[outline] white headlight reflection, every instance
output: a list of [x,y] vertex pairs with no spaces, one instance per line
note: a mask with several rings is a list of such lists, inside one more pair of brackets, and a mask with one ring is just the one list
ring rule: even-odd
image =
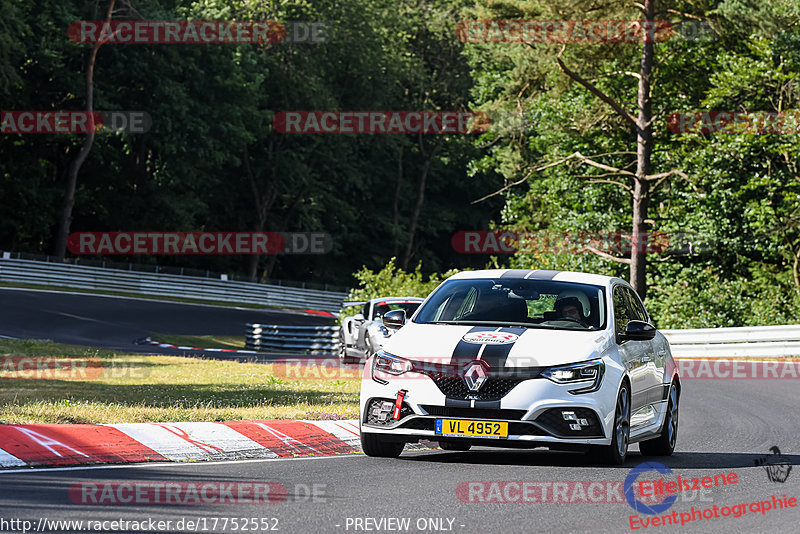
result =
[[384,351],[380,351],[375,354],[372,366],[372,379],[380,383],[384,384],[389,383],[380,377],[388,378],[386,374],[397,376],[401,375],[412,370],[413,365],[410,361],[390,354]]
[[573,394],[589,393],[599,389],[605,369],[605,365],[602,360],[598,359],[585,362],[549,368],[542,371],[542,376],[554,382],[562,384],[589,382],[586,387],[568,391]]

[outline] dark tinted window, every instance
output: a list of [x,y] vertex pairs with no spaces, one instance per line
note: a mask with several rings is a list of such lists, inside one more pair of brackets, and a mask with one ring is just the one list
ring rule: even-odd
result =
[[647,313],[637,294],[631,289],[626,287],[625,289],[630,307],[630,318],[647,322],[648,318]]
[[399,310],[401,309],[406,312],[406,317],[411,317],[421,303],[419,302],[394,302],[390,303],[384,302],[379,302],[374,307],[372,315],[372,320],[380,319],[383,315],[389,311]]
[[626,325],[631,319],[627,298],[624,286],[615,286],[613,293],[613,303],[616,333],[620,334],[624,333]]

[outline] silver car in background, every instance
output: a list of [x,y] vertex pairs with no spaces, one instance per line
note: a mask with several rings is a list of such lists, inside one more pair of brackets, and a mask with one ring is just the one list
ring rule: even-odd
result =
[[343,306],[362,306],[361,310],[353,316],[344,317],[339,333],[340,352],[339,353],[341,361],[345,363],[355,363],[364,361],[382,348],[384,341],[392,335],[393,331],[383,325],[382,318],[385,313],[395,310],[404,310],[408,318],[413,314],[425,299],[416,297],[384,297],[368,300],[370,301],[345,302]]

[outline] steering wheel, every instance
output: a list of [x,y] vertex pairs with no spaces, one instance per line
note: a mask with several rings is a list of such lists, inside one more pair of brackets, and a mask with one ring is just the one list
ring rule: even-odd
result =
[[558,321],[569,321],[577,323],[583,325],[582,321],[573,317],[569,316],[565,316],[555,319]]

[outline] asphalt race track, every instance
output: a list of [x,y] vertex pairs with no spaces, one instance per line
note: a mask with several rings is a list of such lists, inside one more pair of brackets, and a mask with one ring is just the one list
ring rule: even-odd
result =
[[[625,477],[645,459],[634,451],[625,466],[612,468],[594,465],[577,453],[478,449],[464,453],[433,451],[405,452],[400,459],[374,459],[359,455],[277,460],[91,468],[47,469],[0,472],[0,518],[33,520],[155,520],[172,521],[172,527],[163,531],[184,531],[175,529],[178,520],[205,520],[206,532],[245,532],[222,527],[222,518],[276,518],[280,533],[453,531],[466,533],[595,532],[631,532],[629,516],[637,514],[625,501],[619,502]],[[733,472],[738,476],[736,484],[683,494],[664,515],[701,509],[720,508],[771,500],[772,495],[800,498],[800,471],[798,391],[794,380],[689,380],[684,384],[677,451],[673,457],[649,459],[663,463],[673,471],[665,479],[706,477]],[[72,484],[115,482],[119,481],[280,483],[286,486],[287,500],[273,504],[138,504],[116,505],[76,504],[68,497]],[[459,484],[471,481],[533,481],[538,482],[601,481],[604,488],[615,481],[616,502],[498,503],[463,502],[457,495]],[[800,507],[765,512],[749,511],[739,517],[705,519],[682,526],[649,526],[647,532],[797,532]],[[769,480],[766,467],[757,464],[777,445],[783,454],[783,482]],[[363,522],[364,518],[381,520],[410,518],[409,527],[397,529],[397,524]],[[658,479],[661,475],[653,471],[640,476],[640,480]],[[444,518],[443,526],[426,522],[428,518]],[[317,484],[317,503],[307,496]],[[202,532],[201,523],[193,531]]]
[[0,335],[17,338],[47,339],[61,343],[96,347],[133,352],[179,354],[184,352],[145,345],[137,345],[133,342],[149,336],[156,340],[160,334],[209,335],[228,335],[244,337],[246,323],[256,323],[294,325],[323,325],[331,323],[328,318],[291,311],[251,309],[180,303],[142,299],[113,297],[65,292],[0,288]]

